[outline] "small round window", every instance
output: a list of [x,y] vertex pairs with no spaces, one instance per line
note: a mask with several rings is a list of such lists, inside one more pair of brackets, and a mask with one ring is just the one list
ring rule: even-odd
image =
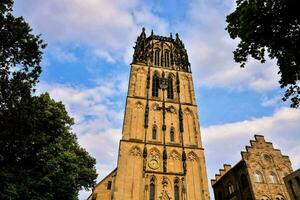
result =
[[264,157],[264,159],[268,162],[272,162],[272,157],[269,155],[265,154]]

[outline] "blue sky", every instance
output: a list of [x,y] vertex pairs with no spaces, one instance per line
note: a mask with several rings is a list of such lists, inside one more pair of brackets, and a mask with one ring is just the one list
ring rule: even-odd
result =
[[[144,26],[148,35],[153,28],[155,34],[168,36],[172,32],[174,36],[177,31],[186,46],[191,64],[199,112],[203,143],[205,148],[207,166],[209,179],[213,178],[224,163],[235,164],[240,158],[240,153],[254,136],[254,134],[262,134],[285,154],[289,155],[295,169],[300,168],[300,111],[288,107],[288,103],[281,102],[281,95],[285,92],[279,89],[276,61],[270,59],[263,65],[251,59],[245,69],[241,69],[233,60],[233,53],[238,41],[231,40],[225,30],[225,16],[235,9],[235,0],[192,0],[188,1],[180,0],[154,0],[150,1],[130,0],[123,1],[119,0],[15,0],[15,15],[22,15],[30,24],[36,34],[41,34],[48,46],[44,53],[43,70],[38,88],[39,93],[48,91],[54,99],[63,101],[70,115],[75,118],[74,132],[78,135],[79,143],[89,151],[97,160],[97,168],[100,180],[116,166],[119,139],[121,138],[121,132],[130,66],[134,43]],[[80,199],[86,198],[89,192],[80,192]]]

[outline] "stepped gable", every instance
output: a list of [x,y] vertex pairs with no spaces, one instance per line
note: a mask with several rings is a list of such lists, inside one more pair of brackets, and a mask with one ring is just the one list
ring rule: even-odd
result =
[[270,142],[266,141],[264,136],[256,134],[255,136],[254,134],[254,140],[250,140],[250,146],[246,146],[244,151],[241,152],[242,159],[246,161],[249,160],[249,157],[252,152],[259,150],[263,153],[264,151],[269,152],[271,150],[276,154],[281,157],[287,162],[290,163],[290,160],[288,156],[282,154],[281,150],[274,148],[273,144]]
[[222,169],[219,169],[219,173],[217,174],[215,174],[215,179],[213,179],[211,180],[211,184],[214,185],[217,181],[221,179],[221,177],[223,177],[226,173],[232,169],[231,165],[229,164],[224,164]]

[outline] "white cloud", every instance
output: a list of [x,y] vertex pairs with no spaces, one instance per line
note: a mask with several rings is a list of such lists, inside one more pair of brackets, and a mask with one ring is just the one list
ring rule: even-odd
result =
[[[117,163],[118,147],[119,140],[121,139],[124,110],[124,102],[119,102],[119,98],[125,99],[125,95],[127,91],[127,77],[124,75],[115,75],[102,80],[96,80],[96,86],[92,88],[87,88],[83,86],[58,84],[40,83],[38,86],[38,92],[36,93],[48,92],[52,98],[58,101],[62,101],[70,115],[75,118],[75,124],[73,127],[73,131],[77,134],[79,144],[87,150],[97,161],[96,167],[98,175],[97,181],[99,181],[106,176],[109,172],[115,168]],[[86,199],[90,193],[85,191],[80,191],[80,199]]]
[[274,96],[270,98],[266,96],[262,96],[261,103],[261,105],[265,107],[270,107],[271,105],[271,107],[275,106],[282,105],[283,101],[282,103],[282,97],[278,95],[277,95],[275,96]]
[[56,47],[52,47],[50,51],[51,56],[57,60],[61,62],[74,62],[78,60],[78,58],[73,53],[62,49],[61,47],[57,46]]
[[105,59],[107,61],[111,63],[115,63],[116,61],[115,60],[108,52],[100,50],[96,50],[95,53],[96,55],[100,57]]
[[279,75],[277,74],[278,68],[275,63],[275,61],[268,60],[264,65],[251,59],[244,69],[239,67],[239,64],[235,63],[233,59],[233,52],[237,45],[237,40],[230,39],[228,34],[225,30],[226,24],[226,15],[232,10],[234,3],[233,1],[220,1],[194,0],[190,2],[188,15],[190,19],[186,22],[183,22],[179,27],[183,34],[184,41],[186,44],[192,66],[192,70],[197,79],[196,85],[211,88],[222,88],[238,90],[252,90],[260,92],[268,91],[279,87]]
[[299,120],[300,122],[300,110],[283,107],[275,112],[272,116],[268,116],[241,121],[232,123],[228,123],[220,125],[213,125],[208,127],[202,128],[202,136],[204,144],[208,169],[209,173],[209,178],[214,178],[214,174],[218,172],[218,169],[222,167],[224,163],[234,164],[241,159],[240,152],[245,150],[245,146],[249,144],[249,140],[253,139],[255,134],[260,134],[264,135],[266,140],[272,142],[275,148],[281,149],[283,154],[289,156],[295,170],[300,167],[300,158],[299,154],[300,150],[300,137],[299,133],[300,127]]
[[144,26],[165,32],[168,25],[164,20],[152,13],[142,1],[134,0],[121,1],[115,0],[56,0],[46,1],[32,0],[22,1],[16,0],[16,7],[17,13],[23,15],[37,33],[42,33],[47,42],[62,44],[77,44],[86,45],[99,56],[99,54],[110,62],[114,60],[123,59],[127,63],[129,59],[126,57],[128,51],[132,51],[132,47],[137,36],[141,31],[141,27]]

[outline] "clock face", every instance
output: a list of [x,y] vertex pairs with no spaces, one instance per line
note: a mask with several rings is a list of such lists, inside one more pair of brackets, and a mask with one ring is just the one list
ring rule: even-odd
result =
[[154,169],[154,170],[159,168],[159,163],[156,159],[152,159],[148,162],[148,166],[152,169]]

